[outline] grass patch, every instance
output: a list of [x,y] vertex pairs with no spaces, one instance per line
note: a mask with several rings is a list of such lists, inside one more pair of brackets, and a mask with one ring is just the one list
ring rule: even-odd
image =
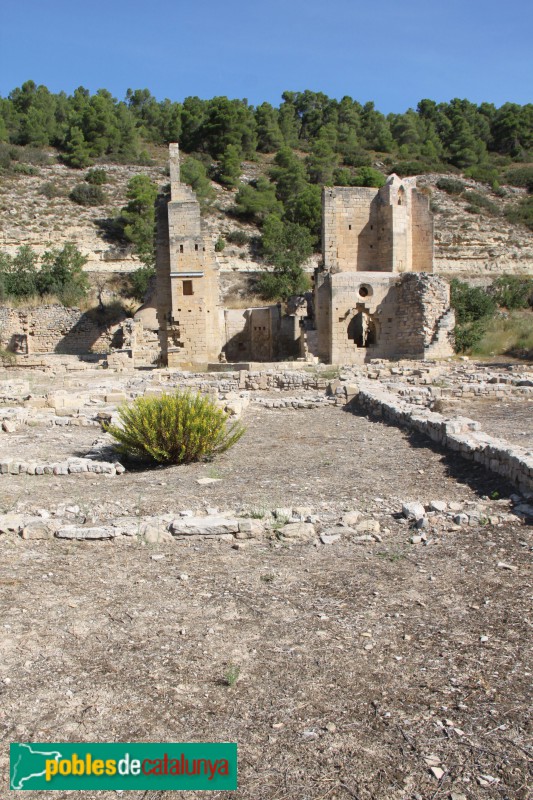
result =
[[483,334],[477,343],[473,346],[471,351],[473,355],[488,356],[503,354],[526,359],[533,359],[533,313],[529,311],[517,311],[507,315],[499,315],[488,322]]

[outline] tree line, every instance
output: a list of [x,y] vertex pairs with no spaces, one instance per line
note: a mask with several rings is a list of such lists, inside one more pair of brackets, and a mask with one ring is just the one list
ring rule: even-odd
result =
[[[0,168],[23,158],[20,151],[34,151],[34,163],[43,147],[56,147],[64,163],[79,170],[106,159],[128,163],[151,163],[146,147],[177,141],[188,157],[182,159],[181,178],[193,188],[204,210],[215,200],[211,179],[237,190],[232,214],[256,223],[260,227],[259,252],[273,270],[263,276],[258,289],[269,300],[306,290],[308,281],[301,266],[319,245],[321,217],[321,185],[382,186],[389,171],[400,175],[455,171],[488,183],[497,191],[500,179],[528,188],[530,195],[505,209],[510,220],[533,227],[533,168],[526,163],[533,159],[533,105],[474,103],[456,98],[444,104],[426,99],[404,113],[384,115],[370,102],[363,104],[346,96],[339,101],[319,92],[284,92],[278,108],[266,102],[254,107],[245,100],[217,97],[207,100],[189,96],[183,102],[159,101],[146,89],[129,90],[120,102],[104,89],[92,94],[81,86],[71,95],[53,93],[29,80],[0,101]],[[138,273],[140,298],[153,270],[153,202],[157,189],[147,176],[137,176],[128,189],[128,202],[115,226],[118,235],[131,242],[145,267]],[[91,170],[70,195],[75,202],[92,205],[103,203],[102,170]],[[445,192],[462,193],[471,213],[498,213],[495,203],[473,192],[465,192],[461,181],[442,179]],[[258,158],[261,153],[275,154],[268,174],[248,184],[240,181],[242,160]],[[35,172],[28,163],[16,163],[16,171]]]
[[156,99],[148,89],[129,89],[124,100],[118,100],[105,88],[93,94],[81,86],[68,96],[65,92],[54,93],[30,80],[0,99],[0,141],[16,145],[58,148],[65,162],[72,167],[84,168],[96,159],[108,156],[128,163],[147,160],[146,143],[163,144],[178,140],[186,152],[205,154],[215,160],[253,158],[255,154],[277,152],[284,146],[307,152],[313,161],[313,176],[318,184],[336,170],[345,181],[350,179],[351,170],[369,166],[376,153],[391,157],[405,173],[423,172],[447,165],[463,170],[486,170],[495,155],[506,161],[527,160],[533,145],[533,104],[521,105],[507,102],[498,108],[492,103],[475,104],[465,99],[453,99],[445,104],[423,98],[416,108],[401,114],[382,114],[371,101],[363,104],[347,96],[337,100],[317,91],[284,92],[278,108],[266,102],[254,106],[242,99],[188,97],[181,102]]

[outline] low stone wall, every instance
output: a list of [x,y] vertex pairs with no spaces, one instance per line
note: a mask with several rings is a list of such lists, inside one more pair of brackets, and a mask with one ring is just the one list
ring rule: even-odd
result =
[[533,450],[515,446],[504,440],[490,436],[482,431],[478,422],[464,417],[449,418],[438,413],[429,411],[403,401],[376,382],[362,380],[356,385],[347,385],[346,390],[347,400],[371,414],[382,418],[397,425],[419,431],[437,443],[459,454],[466,459],[475,461],[494,473],[499,474],[522,491],[531,491],[533,487]]
[[64,354],[81,355],[93,352],[106,352],[112,347],[121,347],[120,319],[115,322],[99,320],[96,313],[82,311],[76,308],[69,308],[59,305],[48,305],[34,308],[18,308],[0,307],[0,347],[16,353],[25,354],[57,353]]

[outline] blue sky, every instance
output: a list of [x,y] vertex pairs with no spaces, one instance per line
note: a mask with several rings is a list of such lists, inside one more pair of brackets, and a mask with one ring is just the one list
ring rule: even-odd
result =
[[346,94],[361,102],[372,100],[383,113],[404,111],[423,98],[445,101],[457,96],[475,101],[533,103],[533,3],[529,0],[333,0],[188,0],[17,0],[4,0],[0,17],[0,96],[31,78],[55,91],[71,92],[81,84],[92,91],[105,87],[121,100],[128,88],[149,88],[158,99],[180,100],[192,94],[206,99],[218,95],[248,99],[254,105],[266,100],[278,106],[283,90],[301,91],[307,88],[340,98]]

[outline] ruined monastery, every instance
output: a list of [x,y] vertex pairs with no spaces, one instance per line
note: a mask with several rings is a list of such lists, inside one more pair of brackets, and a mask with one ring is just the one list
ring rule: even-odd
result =
[[322,265],[315,271],[313,293],[291,299],[284,310],[281,303],[245,309],[224,309],[220,301],[219,271],[212,238],[202,224],[200,206],[192,189],[180,182],[179,145],[170,143],[170,191],[157,202],[156,291],[132,318],[107,328],[77,309],[49,306],[38,310],[0,308],[1,345],[19,354],[28,356],[51,352],[81,355],[107,353],[107,365],[117,367],[166,366],[186,369],[205,368],[221,369],[220,364],[244,365],[295,360],[336,364],[361,364],[377,358],[394,359],[444,358],[453,355],[454,314],[450,307],[449,285],[433,272],[433,220],[427,195],[416,188],[416,178],[389,177],[383,188],[327,187],[323,189]]
[[296,300],[283,315],[280,305],[234,310],[220,307],[218,273],[212,240],[202,228],[200,208],[192,190],[180,182],[178,144],[170,144],[170,197],[162,200],[158,209],[157,258],[157,290],[154,308],[140,310],[137,319],[157,327],[162,362],[173,368],[220,362],[269,361],[299,358],[337,364],[358,364],[374,358],[439,358],[452,356],[453,312],[450,308],[448,283],[433,274],[433,221],[428,197],[416,189],[416,178],[401,179],[392,174],[382,189],[329,187],[323,189],[323,263],[314,276],[313,300]]

